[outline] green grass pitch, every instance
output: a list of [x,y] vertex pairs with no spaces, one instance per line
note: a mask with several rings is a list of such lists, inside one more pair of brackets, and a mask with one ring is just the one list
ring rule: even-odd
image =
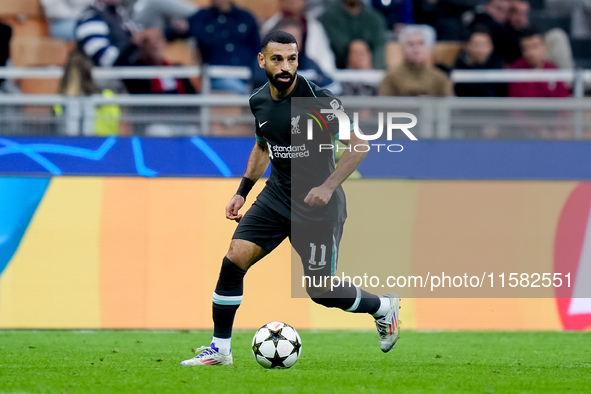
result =
[[253,332],[239,331],[233,338],[234,366],[181,367],[178,362],[191,357],[191,347],[208,344],[210,332],[98,331],[0,331],[0,393],[248,393],[272,392],[313,393],[419,392],[430,393],[591,393],[591,332],[403,332],[400,340],[389,354],[380,353],[376,332],[329,331],[300,331],[303,344],[302,355],[293,368],[286,370],[265,370],[256,363],[250,349]]

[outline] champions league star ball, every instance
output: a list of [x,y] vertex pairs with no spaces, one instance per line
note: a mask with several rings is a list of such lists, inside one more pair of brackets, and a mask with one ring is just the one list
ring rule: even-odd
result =
[[259,329],[255,334],[252,344],[253,353],[258,363],[265,368],[289,368],[295,364],[301,353],[301,340],[299,335],[293,327],[281,322],[270,322]]

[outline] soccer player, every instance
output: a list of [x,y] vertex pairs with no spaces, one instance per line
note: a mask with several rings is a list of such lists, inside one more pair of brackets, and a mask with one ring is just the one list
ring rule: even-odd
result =
[[[329,100],[332,109],[343,107],[330,91],[320,88],[297,74],[298,54],[296,41],[293,35],[276,30],[266,34],[261,43],[261,52],[258,56],[260,66],[267,74],[268,82],[250,96],[250,105],[256,124],[256,143],[250,155],[244,176],[237,191],[226,207],[226,218],[238,222],[228,253],[224,257],[217,285],[213,294],[213,312],[214,330],[211,345],[197,348],[198,355],[181,363],[186,366],[201,365],[225,365],[234,363],[231,352],[231,335],[234,318],[243,296],[243,278],[250,267],[273,250],[287,237],[302,260],[305,276],[328,278],[335,273],[339,243],[346,215],[344,194],[341,184],[359,165],[366,154],[353,149],[345,151],[335,170],[333,150],[320,150],[318,144],[330,144],[338,132],[337,119],[332,118],[330,132],[315,133],[312,141],[305,140],[306,133],[301,131],[297,122],[302,118],[292,116],[291,99],[297,97],[315,98]],[[333,288],[307,284],[306,290],[314,302],[327,307],[339,308],[348,312],[369,314],[373,316],[379,333],[381,351],[388,352],[398,340],[398,314],[400,299],[393,292],[379,297],[345,282]],[[264,189],[250,209],[243,215],[239,213],[251,188],[267,169],[271,161],[272,171]],[[351,132],[350,140],[342,142],[357,145],[368,144]]]

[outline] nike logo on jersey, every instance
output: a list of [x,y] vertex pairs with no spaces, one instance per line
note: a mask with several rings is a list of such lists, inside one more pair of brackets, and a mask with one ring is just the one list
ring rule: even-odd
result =
[[259,122],[259,128],[261,128],[267,123],[269,122],[267,121],[266,121],[262,123]]

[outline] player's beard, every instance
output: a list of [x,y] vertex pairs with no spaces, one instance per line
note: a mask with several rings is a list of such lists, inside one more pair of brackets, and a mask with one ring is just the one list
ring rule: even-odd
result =
[[[295,75],[288,72],[283,72],[276,74],[272,74],[269,70],[265,70],[267,76],[270,83],[279,91],[284,91],[288,89],[292,84],[295,79]],[[280,81],[277,79],[282,77],[289,77],[289,81]]]

